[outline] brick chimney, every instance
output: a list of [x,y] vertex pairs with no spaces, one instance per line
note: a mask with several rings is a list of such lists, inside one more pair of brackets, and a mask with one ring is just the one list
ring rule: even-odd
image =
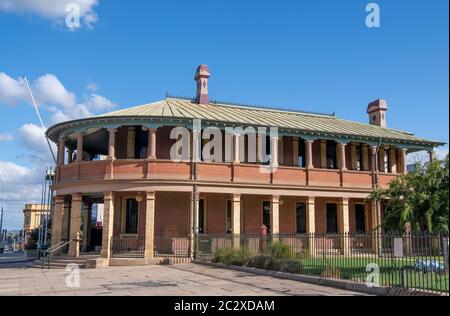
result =
[[208,104],[209,102],[208,91],[208,80],[210,76],[208,65],[203,64],[199,66],[198,67],[194,78],[197,83],[197,89],[196,100],[198,104]]
[[388,109],[388,106],[386,101],[382,99],[378,99],[368,104],[367,112],[369,116],[369,121],[370,125],[374,125],[382,127],[387,127],[386,120],[386,113]]

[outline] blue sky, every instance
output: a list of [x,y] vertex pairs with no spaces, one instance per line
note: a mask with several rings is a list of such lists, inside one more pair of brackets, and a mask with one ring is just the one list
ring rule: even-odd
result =
[[[210,81],[210,96],[215,99],[257,104],[282,106],[287,105],[318,112],[335,112],[340,117],[363,122],[367,122],[366,105],[376,98],[385,98],[389,104],[388,127],[411,131],[420,136],[448,142],[449,121],[448,92],[448,0],[421,1],[391,0],[375,1],[381,8],[381,28],[369,28],[365,25],[367,0],[255,1],[221,0],[213,1],[146,1],[142,0],[120,1],[88,0],[81,28],[71,31],[64,26],[65,12],[58,12],[53,0],[40,0],[38,5],[31,5],[29,0],[17,0],[16,8],[5,9],[6,0],[0,0],[0,71],[3,75],[4,89],[0,75],[0,174],[7,184],[7,215],[5,219],[6,228],[20,228],[22,223],[21,209],[28,199],[39,199],[39,171],[50,162],[36,126],[38,122],[34,111],[20,91],[15,94],[13,88],[23,88],[20,76],[27,75],[38,97],[46,125],[50,125],[63,117],[71,118],[88,113],[94,114],[115,108],[122,108],[162,99],[166,91],[180,95],[193,96],[195,92],[194,74],[196,65],[207,63],[212,73]],[[90,25],[86,25],[84,17],[90,17]]]

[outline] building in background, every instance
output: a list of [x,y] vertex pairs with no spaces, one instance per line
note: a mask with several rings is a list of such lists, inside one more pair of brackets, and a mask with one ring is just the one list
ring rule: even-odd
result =
[[41,222],[41,218],[46,215],[49,215],[50,209],[50,205],[34,204],[26,204],[23,211],[24,215],[24,223],[23,227],[24,239],[24,243],[27,244],[29,238],[32,231],[40,226]]

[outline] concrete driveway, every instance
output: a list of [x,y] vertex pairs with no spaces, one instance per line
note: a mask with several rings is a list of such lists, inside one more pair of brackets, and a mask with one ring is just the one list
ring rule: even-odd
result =
[[322,295],[363,295],[358,293],[315,285],[248,273],[193,264],[166,266],[120,267],[110,267],[101,269],[63,270],[44,270],[27,267],[26,263],[17,263],[4,265],[0,264],[0,296],[9,295],[27,295],[64,296],[68,295],[85,296],[119,295],[124,296],[164,295],[171,296],[235,296]]

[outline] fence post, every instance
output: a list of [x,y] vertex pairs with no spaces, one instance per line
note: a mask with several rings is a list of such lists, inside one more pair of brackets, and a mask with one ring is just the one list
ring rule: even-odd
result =
[[449,272],[449,255],[448,251],[449,241],[448,237],[444,238],[443,239],[443,250],[444,264],[444,268],[445,274],[448,274]]
[[260,228],[260,236],[261,234],[259,247],[260,252],[265,252],[267,244],[267,227],[264,225],[263,224]]

